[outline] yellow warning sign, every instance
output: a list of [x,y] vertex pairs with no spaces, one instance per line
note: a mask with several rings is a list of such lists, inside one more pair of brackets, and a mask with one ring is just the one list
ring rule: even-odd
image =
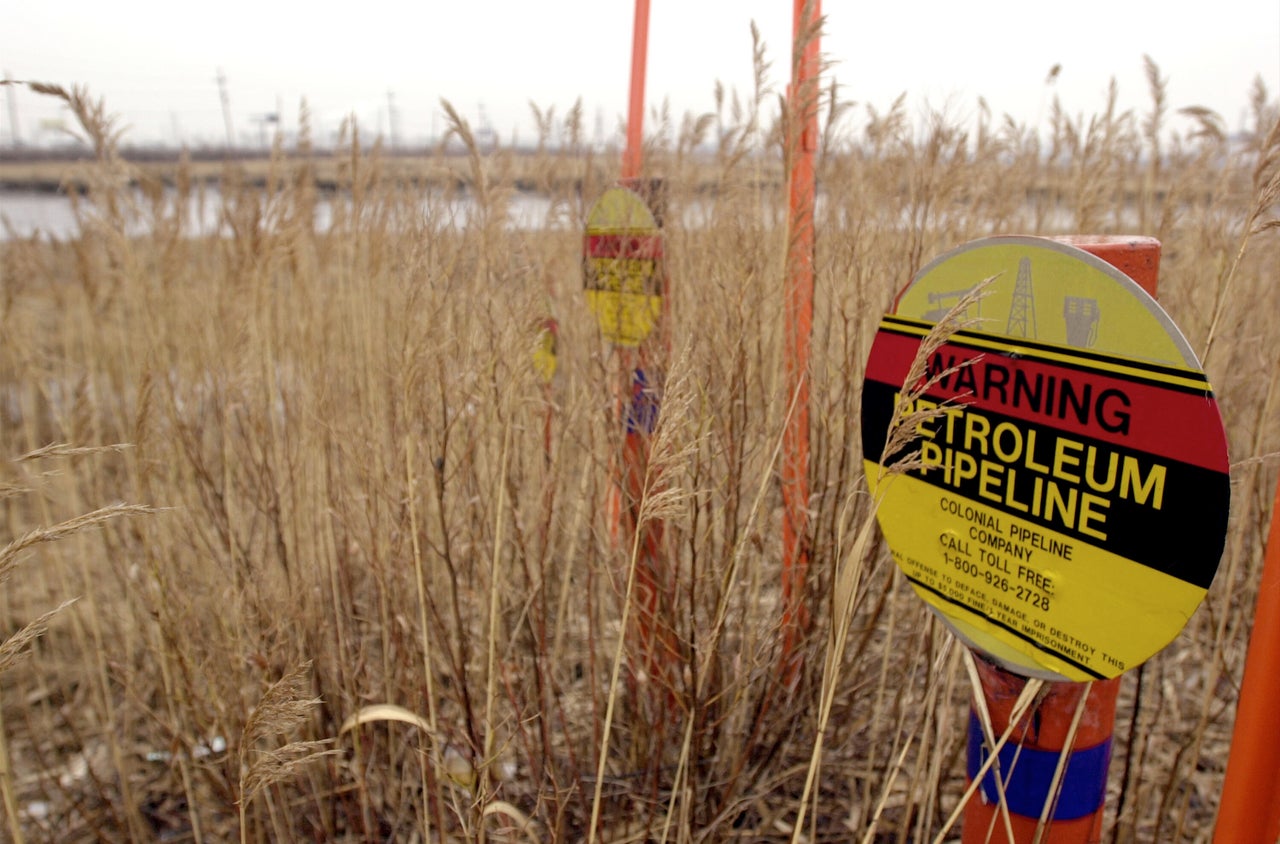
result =
[[[1230,492],[1225,434],[1211,388],[1187,343],[1160,307],[1130,279],[1088,253],[1057,242],[1034,238],[993,238],[965,246],[921,270],[880,325],[869,359],[862,408],[865,467],[873,493],[882,494],[879,521],[896,562],[918,593],[960,637],[1019,674],[1078,681],[1113,677],[1151,657],[1176,636],[1203,599],[1217,568],[1225,537]],[[924,384],[903,384],[929,330],[975,284],[995,275],[989,295],[971,306],[975,328],[959,331],[926,360]],[[882,478],[879,465],[895,409],[936,413],[913,432],[920,468]]]
[[533,353],[533,362],[535,370],[545,382],[550,382],[554,377],[557,367],[558,326],[554,319],[549,318],[544,321],[538,332]]
[[653,215],[642,198],[631,190],[615,187],[606,191],[589,212],[584,240],[584,284],[588,306],[596,318],[604,338],[617,345],[636,347],[649,336],[660,318],[662,306],[663,237]]

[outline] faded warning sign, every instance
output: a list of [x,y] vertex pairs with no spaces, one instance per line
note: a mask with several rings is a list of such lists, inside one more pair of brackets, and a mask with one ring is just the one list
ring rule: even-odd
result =
[[644,200],[637,194],[625,188],[615,187],[606,191],[589,212],[584,240],[584,286],[588,304],[606,340],[617,345],[635,347],[650,335],[661,314],[662,302],[661,278],[663,255],[662,233]]
[[[920,273],[882,322],[869,358],[862,410],[867,473],[874,491],[884,493],[878,516],[896,562],[918,592],[961,637],[1020,673],[1073,680],[1111,678],[1149,658],[1178,634],[1212,582],[1224,542],[1229,500],[1226,438],[1210,386],[1184,339],[1158,305],[1127,277],[1082,250],[1038,238],[1000,238],[976,242],[938,260]],[[921,468],[882,480],[878,463],[909,369],[931,327],[965,291],[993,275],[990,295],[973,305],[974,328],[960,331],[927,358],[924,377],[932,382],[907,411],[938,411],[915,432]]]
[[534,368],[543,381],[549,383],[553,379],[557,369],[558,357],[558,322],[553,318],[545,318],[539,327],[535,342],[532,356]]

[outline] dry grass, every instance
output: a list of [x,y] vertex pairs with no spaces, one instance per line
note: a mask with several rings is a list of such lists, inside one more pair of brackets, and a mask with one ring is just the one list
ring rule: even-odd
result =
[[[1277,107],[1260,87],[1250,134],[1229,143],[1216,116],[1198,109],[1172,119],[1153,63],[1151,114],[1119,113],[1112,99],[1091,119],[1054,112],[1045,128],[985,115],[971,131],[936,113],[914,129],[905,102],[859,112],[825,94],[812,391],[812,627],[798,684],[780,685],[778,445],[789,403],[782,382],[783,194],[764,173],[782,157],[768,65],[759,44],[755,90],[718,93],[719,113],[680,121],[658,112],[646,161],[667,180],[672,349],[652,492],[642,515],[663,520],[671,570],[663,607],[674,640],[674,669],[658,677],[636,670],[622,633],[635,554],[610,539],[603,504],[620,434],[609,420],[615,364],[578,292],[585,209],[616,171],[581,144],[581,110],[537,112],[540,124],[569,142],[537,152],[548,225],[528,231],[507,224],[512,155],[471,149],[466,189],[427,191],[399,175],[352,130],[329,164],[341,190],[332,201],[316,193],[313,149],[274,150],[263,188],[224,174],[215,235],[190,236],[199,181],[179,175],[170,193],[120,159],[106,110],[79,91],[53,91],[73,102],[96,146],[75,240],[9,239],[0,248],[0,452],[15,457],[0,469],[5,530],[2,650],[0,783],[11,838],[29,841],[933,840],[961,802],[968,689],[960,648],[903,584],[881,545],[862,477],[858,409],[862,369],[879,316],[915,269],[946,248],[987,233],[1150,233],[1165,243],[1160,298],[1206,361],[1228,426],[1233,465],[1231,534],[1217,581],[1182,637],[1123,683],[1105,836],[1111,841],[1208,841],[1224,768],[1280,447],[1276,415],[1280,248],[1276,243]],[[546,390],[530,360],[543,314],[559,320],[559,371]],[[552,450],[542,444],[548,401],[554,413]]]

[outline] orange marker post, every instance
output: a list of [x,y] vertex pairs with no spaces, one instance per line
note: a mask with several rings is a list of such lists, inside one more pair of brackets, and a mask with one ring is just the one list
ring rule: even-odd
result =
[[[979,792],[966,804],[962,844],[1095,844],[1100,841],[1117,697],[1121,677],[1091,683],[1049,682],[1042,688],[1040,701],[1019,721],[999,756],[999,769],[1013,837],[1009,838],[1001,815],[995,768],[985,775]],[[1160,241],[1147,237],[1070,236],[1056,239],[1093,254],[1125,273],[1154,298],[1156,294],[1160,253]],[[984,699],[996,738],[1008,727],[1011,711],[1028,680],[979,657],[977,661]],[[970,712],[968,772],[972,780],[988,756],[977,714]],[[1049,793],[1085,687],[1089,689],[1056,795]],[[1044,831],[1039,828],[1046,801],[1054,799]]]
[[[999,770],[1015,844],[1081,844],[1100,840],[1117,696],[1121,678],[1091,683],[1046,682],[1039,702],[1021,718],[999,755]],[[984,778],[981,793],[970,799],[964,819],[963,844],[1010,842],[999,809],[999,791],[994,767]],[[1028,680],[979,657],[975,661],[996,739],[1009,727],[1011,711]],[[968,770],[971,780],[989,755],[983,747],[983,733],[976,714],[970,712]],[[1037,839],[1037,831],[1046,800],[1054,798],[1050,791],[1062,751],[1071,737],[1070,751],[1046,831]],[[1070,729],[1086,688],[1084,711],[1072,738]]]
[[624,151],[621,176],[624,181],[638,179],[641,173],[643,157],[643,125],[649,16],[649,0],[636,0],[633,29],[633,40],[626,147]]
[[[664,527],[660,520],[639,521],[639,510],[648,484],[650,496],[655,484],[650,465],[651,439],[660,408],[661,376],[654,353],[654,342],[662,349],[664,329],[657,326],[657,340],[646,336],[635,342],[614,343],[619,365],[615,386],[615,404],[619,423],[623,426],[623,447],[615,465],[615,482],[608,508],[611,535],[629,552],[636,546],[635,605],[637,612],[635,631],[644,673],[667,689],[666,699],[671,701],[669,667],[675,655],[674,638],[663,600],[672,590],[662,548]],[[668,299],[661,229],[661,199],[658,184],[643,180],[643,127],[650,0],[636,0],[635,6],[626,144],[621,164],[620,185],[641,197],[649,207],[653,228],[626,234],[616,257],[623,261],[651,262],[657,275],[655,292],[661,299],[661,315],[665,316]]]
[[785,379],[788,416],[784,431],[781,470],[783,509],[782,539],[783,543],[782,578],[783,682],[792,683],[800,664],[794,652],[810,618],[803,596],[810,558],[809,535],[809,364],[813,317],[815,180],[814,159],[818,138],[819,30],[820,0],[793,0],[793,78],[790,90],[787,145],[790,209],[784,302]]
[[1280,700],[1280,487],[1278,483],[1244,675],[1214,840],[1216,844],[1272,844],[1280,839],[1280,743],[1276,737],[1275,701]]

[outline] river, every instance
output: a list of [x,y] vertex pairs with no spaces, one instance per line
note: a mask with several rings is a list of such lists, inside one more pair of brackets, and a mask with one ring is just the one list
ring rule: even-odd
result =
[[[0,241],[29,238],[34,235],[61,240],[73,239],[79,231],[70,199],[66,194],[27,190],[2,190],[0,194]],[[515,192],[508,199],[508,226],[515,230],[577,228],[581,225],[569,218],[564,209],[553,209],[549,198],[538,194]],[[189,236],[203,236],[215,233],[218,228],[222,197],[216,188],[208,188],[201,194],[192,193],[188,206]],[[475,204],[467,197],[448,199],[437,192],[424,199],[424,211],[428,206],[438,213],[448,204],[450,212],[439,216],[461,226],[475,209]],[[322,195],[318,202],[316,228],[323,231],[332,223],[334,198]],[[133,233],[145,234],[145,226],[140,221]]]

